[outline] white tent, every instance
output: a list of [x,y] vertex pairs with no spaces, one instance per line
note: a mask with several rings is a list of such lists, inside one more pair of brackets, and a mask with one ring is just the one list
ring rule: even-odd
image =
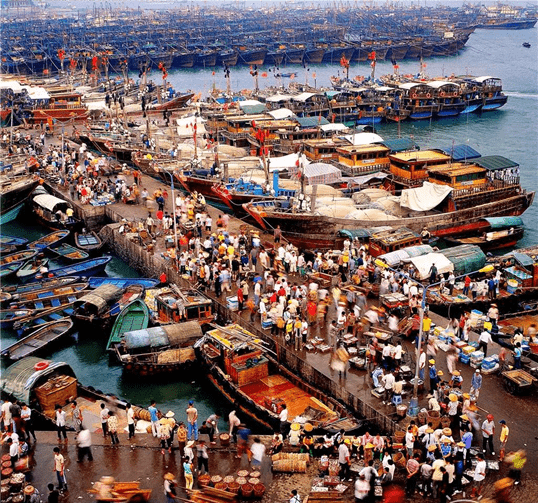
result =
[[342,131],[348,129],[344,124],[340,123],[330,123],[328,124],[322,125],[321,124],[320,129],[325,132],[338,131]]
[[192,116],[176,119],[177,126],[177,133],[179,137],[193,137],[193,126],[196,122],[197,128],[197,134],[200,138],[206,131],[204,124],[206,121],[199,117]]
[[430,269],[434,263],[440,275],[454,270],[454,264],[441,253],[431,253],[429,254],[411,258],[410,261],[415,267],[420,280],[424,280],[430,276]]
[[364,133],[358,133],[344,136],[344,139],[348,140],[352,145],[365,145],[375,143],[380,143],[384,141],[382,137],[374,133],[362,132]]
[[287,108],[280,108],[280,109],[269,111],[268,114],[272,116],[275,120],[280,120],[288,118],[293,117],[295,116],[294,112],[293,112]]
[[[270,172],[277,171],[283,171],[288,170],[297,166],[297,162],[299,159],[299,154],[295,153],[284,156],[278,157],[272,157],[268,159]],[[305,165],[309,164],[311,162],[303,155],[302,164]],[[261,159],[260,164],[261,166]]]
[[432,209],[442,202],[448,195],[453,190],[450,186],[431,183],[432,182],[424,182],[422,186],[410,189],[406,189],[402,190],[400,201],[401,206],[408,208],[414,211],[428,211]]

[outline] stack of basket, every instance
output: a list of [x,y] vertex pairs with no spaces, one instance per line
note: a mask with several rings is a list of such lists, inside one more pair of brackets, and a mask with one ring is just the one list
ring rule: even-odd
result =
[[309,461],[309,454],[291,453],[280,453],[272,456],[273,466],[273,471],[278,472],[306,473],[307,465]]

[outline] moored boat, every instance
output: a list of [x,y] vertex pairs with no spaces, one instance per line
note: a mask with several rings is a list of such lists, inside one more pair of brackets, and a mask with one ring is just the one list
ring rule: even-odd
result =
[[66,243],[60,243],[51,246],[47,248],[47,252],[61,259],[70,262],[74,262],[89,259],[90,255],[86,252]]
[[24,302],[20,300],[11,304],[10,305],[12,309],[29,309],[39,311],[62,306],[72,303],[86,293],[82,290],[76,290],[74,291],[69,291],[55,295],[34,298],[32,299],[25,299]]
[[0,278],[4,278],[16,273],[23,265],[25,263],[21,261],[15,261],[17,262],[13,262],[0,266]]
[[25,292],[15,293],[11,294],[11,301],[24,303],[27,302],[56,296],[69,294],[84,290],[88,287],[88,282],[82,282],[80,283],[72,283],[64,285],[51,286]]
[[99,287],[99,286],[107,284],[114,285],[119,288],[125,288],[131,285],[140,285],[146,288],[152,288],[158,285],[160,281],[158,279],[150,278],[127,278],[105,277],[89,277],[88,280],[90,289],[94,289]]
[[1,268],[12,263],[23,263],[31,259],[37,255],[37,250],[25,250],[7,255],[0,258],[0,268]]
[[110,351],[114,350],[114,346],[121,342],[122,337],[125,332],[140,330],[145,329],[148,327],[150,315],[148,306],[146,304],[142,299],[136,299],[126,306],[125,306],[116,319],[112,328],[109,339],[107,343],[106,349]]
[[45,278],[38,282],[28,283],[20,285],[2,286],[1,292],[9,293],[13,298],[21,294],[44,289],[54,288],[67,285],[75,282],[79,278],[75,277],[64,277],[60,278]]
[[90,254],[91,255],[99,251],[103,247],[103,242],[96,232],[83,230],[82,232],[75,232],[75,245],[80,249]]
[[58,230],[42,237],[28,244],[28,248],[37,250],[41,251],[49,247],[60,243],[67,239],[70,233],[70,230]]
[[48,258],[40,258],[36,256],[33,259],[26,262],[17,270],[16,275],[19,280],[23,282],[27,276],[33,276],[43,268],[47,268],[49,260]]
[[[3,235],[0,238],[0,253],[4,254],[11,253],[17,249],[24,247],[28,243],[28,239],[11,236]],[[8,249],[13,251],[7,251]]]
[[176,285],[172,284],[169,290],[164,291],[155,296],[156,322],[161,324],[176,323],[184,321],[198,321],[200,325],[206,325],[214,320],[212,301],[202,293],[196,290],[186,290],[178,288]]
[[[75,276],[78,278],[91,276],[100,274],[104,272],[106,266],[113,257],[105,256],[104,257],[96,258],[80,262],[67,266],[49,270],[48,275],[52,277]],[[27,281],[35,278],[35,274],[33,277],[28,277]]]
[[64,229],[76,229],[81,223],[72,216],[67,217],[67,212],[72,210],[68,202],[55,196],[48,194],[38,194],[32,198],[33,211],[39,222],[48,228],[61,230]]
[[13,328],[19,337],[32,330],[34,330],[42,325],[53,321],[57,321],[63,318],[71,317],[74,311],[73,303],[69,303],[60,306],[38,311],[31,315],[19,320],[13,324]]
[[348,434],[357,430],[361,423],[356,419],[337,401],[316,390],[278,364],[271,351],[259,339],[238,325],[230,325],[209,330],[196,345],[197,355],[207,366],[211,383],[229,400],[240,406],[242,411],[248,414],[253,421],[273,430],[280,424],[279,415],[282,404],[286,404],[289,414],[288,419],[291,423],[297,416],[314,425],[317,431],[335,433],[343,428]]
[[194,364],[196,357],[194,345],[202,336],[202,331],[198,322],[191,321],[177,324],[173,324],[124,333],[120,343],[115,345],[115,352],[125,371],[129,373],[144,376],[152,376],[164,373],[171,373],[181,371]]
[[30,356],[44,349],[52,344],[62,337],[69,333],[73,326],[73,321],[68,318],[64,318],[57,321],[50,322],[42,326],[27,336],[1,351],[1,356],[12,361],[17,361],[25,357]]
[[0,328],[5,329],[12,328],[15,323],[23,319],[32,315],[36,312],[34,309],[26,309],[4,309],[0,310]]
[[2,176],[0,178],[0,224],[3,225],[17,218],[26,200],[38,184],[39,178],[33,175],[27,175],[15,177]]

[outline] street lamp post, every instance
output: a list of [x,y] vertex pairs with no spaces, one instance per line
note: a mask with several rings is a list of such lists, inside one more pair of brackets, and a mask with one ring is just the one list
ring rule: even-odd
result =
[[[419,313],[419,330],[417,348],[416,350],[417,354],[415,372],[413,391],[413,395],[410,401],[408,411],[410,412],[409,416],[414,416],[413,411],[418,410],[418,385],[420,369],[420,360],[419,353],[422,343],[424,314],[426,305],[427,292],[429,288],[442,284],[438,282],[427,285],[422,284],[415,279],[406,274],[394,269],[380,259],[376,259],[374,263],[381,267],[403,275],[410,280],[418,284],[422,289],[422,294],[421,307]],[[457,279],[480,272],[485,273],[493,271],[493,265],[488,265],[480,269],[465,274],[454,277]]]
[[173,210],[173,217],[174,239],[174,247],[176,251],[176,258],[175,262],[177,267],[177,259],[178,261],[177,253],[178,239],[177,234],[176,211],[175,193],[174,184],[174,172],[170,172],[165,169],[161,170],[166,173],[170,176],[171,182],[171,187]]

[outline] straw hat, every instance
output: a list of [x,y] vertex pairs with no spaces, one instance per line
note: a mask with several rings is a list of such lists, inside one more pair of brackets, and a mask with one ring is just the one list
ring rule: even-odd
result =
[[301,427],[299,423],[292,423],[290,428],[292,429],[290,430],[296,431],[300,430]]
[[190,447],[189,448],[194,446],[195,442],[194,440],[191,440],[187,442],[186,447]]
[[452,373],[452,375],[456,376],[460,376],[461,374],[458,370],[454,370]]
[[175,415],[176,414],[172,411],[168,411],[165,415],[166,418],[173,418]]
[[450,428],[446,427],[447,428],[443,428],[442,433],[443,435],[447,436],[451,436],[452,434],[452,430]]
[[425,431],[426,434],[430,434],[434,433],[434,430],[431,428],[427,428]]
[[347,438],[345,440],[344,438],[344,442],[346,445],[350,445],[351,444],[351,440]]
[[458,401],[458,397],[454,394],[453,393],[449,394],[449,400],[453,402],[454,402]]
[[442,370],[439,370],[437,373],[438,376],[443,376],[444,374]]
[[468,393],[463,393],[463,398],[468,399],[470,399],[470,394]]
[[469,419],[467,415],[465,414],[464,414],[460,416],[461,419],[465,421],[468,421]]
[[110,476],[102,476],[100,480],[101,483],[106,485],[110,485],[114,484],[115,480],[114,477]]
[[435,360],[434,359],[430,359],[429,362],[429,363],[433,365],[434,363],[435,365]]
[[174,480],[174,475],[171,473],[169,472],[165,474],[164,477],[165,480]]
[[371,449],[375,447],[374,446],[371,442],[367,442],[369,443],[363,448],[367,449]]
[[436,446],[437,445],[433,444],[429,446],[428,449],[429,452],[432,452],[436,450]]
[[305,423],[303,427],[306,432],[311,432],[313,429],[313,425],[310,423]]
[[451,440],[448,438],[443,438],[442,441],[444,443],[451,443]]
[[473,403],[471,403],[468,408],[468,410],[475,411],[479,410],[478,409],[478,407]]
[[35,490],[34,486],[30,485],[27,485],[24,489],[24,494],[29,495],[30,495],[34,494]]
[[512,486],[514,480],[508,477],[504,478],[499,480],[494,483],[494,488],[496,491],[500,491],[508,488]]
[[465,443],[461,441],[456,444],[458,448],[459,447],[465,447]]

